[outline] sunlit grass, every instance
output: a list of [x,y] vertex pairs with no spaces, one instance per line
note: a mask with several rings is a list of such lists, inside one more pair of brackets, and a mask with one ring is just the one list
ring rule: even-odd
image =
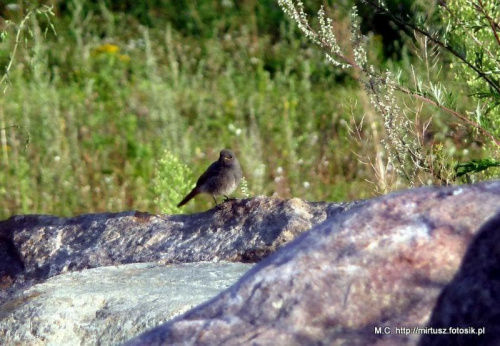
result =
[[[88,19],[75,2],[70,18],[54,18],[57,35],[42,35],[43,30],[34,30],[34,38],[19,53],[17,64],[9,75],[10,85],[6,93],[0,96],[1,128],[16,124],[22,128],[6,128],[0,152],[0,218],[22,213],[44,213],[68,216],[83,213],[136,209],[160,213],[158,190],[155,186],[157,164],[167,150],[189,167],[196,178],[215,160],[222,148],[233,148],[243,168],[249,195],[276,195],[284,198],[297,197],[309,200],[344,201],[373,196],[373,186],[366,180],[373,180],[371,169],[358,161],[354,152],[359,149],[350,137],[349,128],[361,119],[367,106],[355,101],[364,91],[345,74],[331,70],[320,52],[307,48],[286,22],[282,24],[279,41],[264,33],[259,35],[244,24],[222,34],[191,36],[177,31],[168,24],[146,28],[131,17],[112,13]],[[182,210],[189,212],[210,208],[213,204],[210,197],[201,195]],[[4,57],[12,45],[8,37],[2,45],[0,51]],[[370,139],[368,127],[365,134],[369,148]]]

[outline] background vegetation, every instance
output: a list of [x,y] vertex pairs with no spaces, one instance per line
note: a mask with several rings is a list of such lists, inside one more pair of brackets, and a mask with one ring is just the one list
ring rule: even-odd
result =
[[[412,104],[410,115],[419,124],[429,124],[425,136],[427,155],[441,156],[442,168],[452,179],[439,180],[431,173],[410,181],[401,178],[387,166],[382,177],[372,158],[384,158],[383,139],[387,136],[356,71],[333,67],[285,15],[275,1],[244,0],[150,1],[60,1],[18,2],[0,5],[1,22],[0,69],[3,76],[0,97],[0,218],[23,213],[45,213],[68,216],[83,213],[137,209],[151,212],[176,211],[173,202],[217,156],[221,148],[233,148],[241,162],[251,196],[261,194],[304,198],[308,200],[343,201],[367,197],[415,185],[463,182],[453,172],[458,162],[495,157],[496,153],[477,132],[439,109],[424,104]],[[429,64],[443,67],[432,78],[461,96],[459,107],[468,107],[471,93],[450,68],[453,61],[446,54],[422,58],[429,50],[413,37],[411,30],[394,24],[364,5],[359,5],[369,58],[385,68],[403,71],[403,78],[411,79],[412,73],[425,78]],[[354,1],[346,0],[325,3],[329,15],[334,18],[333,28],[340,42],[351,40],[349,12]],[[412,2],[398,2],[400,12],[413,13],[417,9],[439,23],[435,9]],[[200,196],[182,211],[205,210],[213,205],[211,198]],[[497,172],[489,171],[466,176],[469,181],[494,177]],[[312,1],[305,8],[315,13],[318,2]],[[410,101],[400,100],[402,109]]]

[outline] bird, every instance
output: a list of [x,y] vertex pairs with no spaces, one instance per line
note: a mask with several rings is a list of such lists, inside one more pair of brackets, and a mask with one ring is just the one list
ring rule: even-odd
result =
[[225,201],[229,199],[228,195],[234,191],[242,179],[243,174],[238,160],[231,150],[227,149],[222,149],[218,160],[212,163],[207,169],[199,178],[194,188],[189,193],[176,207],[181,207],[187,203],[198,194],[202,193],[206,193],[211,195],[215,202],[216,206],[218,206],[215,196],[223,195],[226,198]]

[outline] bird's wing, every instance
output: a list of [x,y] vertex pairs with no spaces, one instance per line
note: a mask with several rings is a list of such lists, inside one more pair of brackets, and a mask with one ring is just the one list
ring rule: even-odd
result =
[[197,182],[196,185],[198,187],[202,185],[210,178],[217,174],[220,169],[220,166],[218,162],[216,161],[217,162],[213,162],[207,169],[200,177]]

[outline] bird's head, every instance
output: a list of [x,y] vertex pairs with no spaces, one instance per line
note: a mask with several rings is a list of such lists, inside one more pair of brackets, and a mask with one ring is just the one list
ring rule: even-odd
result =
[[235,161],[235,157],[232,151],[227,149],[223,149],[222,151],[221,149],[219,160],[222,163],[226,164],[230,164]]

